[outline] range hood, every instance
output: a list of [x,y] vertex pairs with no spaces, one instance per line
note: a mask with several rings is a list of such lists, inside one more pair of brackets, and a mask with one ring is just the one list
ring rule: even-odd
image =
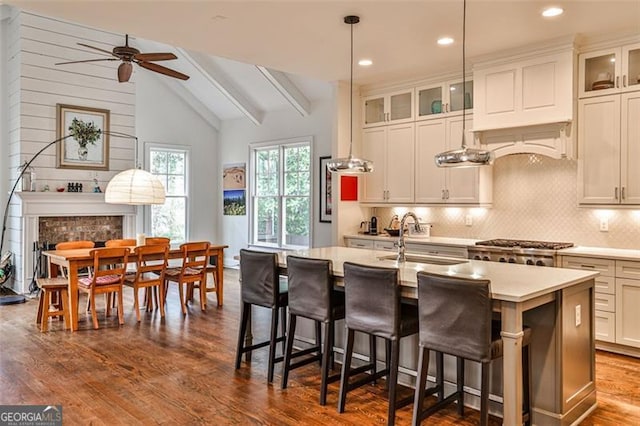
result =
[[473,130],[476,147],[480,146],[495,153],[495,158],[513,154],[539,154],[557,159],[566,158],[571,159],[576,158],[575,151],[575,139],[572,121],[558,122],[497,129]]

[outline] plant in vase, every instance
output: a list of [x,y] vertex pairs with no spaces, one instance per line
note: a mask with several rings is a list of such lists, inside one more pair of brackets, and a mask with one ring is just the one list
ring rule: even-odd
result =
[[90,144],[95,145],[96,142],[100,137],[102,130],[95,126],[94,122],[85,122],[74,117],[68,129],[72,137],[77,141],[79,146],[78,151],[78,156],[80,160],[87,160],[88,149],[86,145]]

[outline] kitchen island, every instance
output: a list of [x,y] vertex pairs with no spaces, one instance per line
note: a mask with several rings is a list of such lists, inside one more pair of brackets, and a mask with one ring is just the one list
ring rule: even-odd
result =
[[[376,266],[399,267],[403,297],[414,301],[417,296],[417,271],[426,271],[439,274],[491,280],[491,290],[495,310],[501,312],[504,353],[501,379],[502,387],[492,384],[492,400],[499,402],[502,398],[502,412],[504,425],[522,425],[522,339],[524,322],[532,329],[533,425],[567,425],[577,423],[596,407],[595,381],[594,310],[594,282],[597,272],[568,269],[550,268],[449,258],[421,256],[399,265],[394,259],[388,259],[390,252],[339,247],[326,247],[279,254],[280,267],[285,271],[287,254],[332,260],[334,275],[339,286],[343,275],[343,262],[347,261]],[[415,371],[415,356],[404,354],[401,364]],[[413,347],[417,353],[417,339],[413,338]]]

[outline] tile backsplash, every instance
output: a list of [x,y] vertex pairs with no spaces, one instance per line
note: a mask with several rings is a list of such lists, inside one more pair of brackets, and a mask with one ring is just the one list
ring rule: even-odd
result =
[[[479,239],[500,238],[512,238],[572,242],[577,245],[636,249],[640,249],[640,206],[636,209],[622,209],[579,207],[577,200],[577,160],[558,160],[536,154],[519,154],[498,158],[494,164],[493,191],[494,202],[491,208],[442,207],[376,208],[371,210],[379,219],[381,228],[386,227],[395,213],[400,215],[409,210],[416,212],[421,219],[432,224],[431,235]],[[601,219],[608,220],[608,232],[600,232]],[[465,222],[468,215],[472,217],[472,226],[466,226]]]

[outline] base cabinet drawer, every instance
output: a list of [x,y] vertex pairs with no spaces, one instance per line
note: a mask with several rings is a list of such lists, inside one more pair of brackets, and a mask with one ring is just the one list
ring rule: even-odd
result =
[[590,258],[571,256],[563,256],[562,263],[562,268],[578,269],[591,270],[600,272],[601,276],[607,276],[611,277],[615,276],[615,260],[608,259]]
[[364,239],[360,239],[348,238],[350,239],[346,239],[347,244],[347,248],[348,247],[367,249],[373,249],[374,247],[374,241],[372,240]]
[[379,250],[392,251],[396,251],[398,250],[396,245],[395,242],[391,241],[375,241],[374,244],[374,249]]
[[595,339],[601,341],[607,342],[614,343],[616,342],[615,333],[615,314],[612,312],[607,312],[595,310]]
[[595,296],[595,310],[616,313],[615,306],[615,295],[611,294],[603,294],[596,291]]

